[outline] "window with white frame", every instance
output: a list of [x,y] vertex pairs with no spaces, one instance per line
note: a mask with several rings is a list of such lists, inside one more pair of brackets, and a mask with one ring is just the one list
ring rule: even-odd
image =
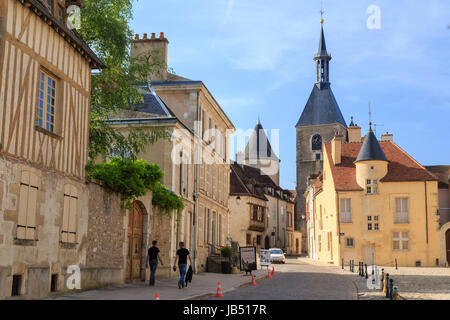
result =
[[354,248],[354,238],[346,238],[346,247],[349,248]]
[[408,198],[396,198],[396,206],[395,219],[395,223],[409,223],[409,203]]
[[378,231],[380,230],[379,221],[379,216],[368,216],[367,219],[368,231]]
[[409,250],[409,232],[393,232],[393,250]]
[[351,199],[341,199],[340,204],[340,222],[345,223],[350,223],[352,222],[351,211]]
[[366,194],[377,194],[378,192],[378,180],[374,180],[368,179],[366,181]]
[[56,97],[56,89],[57,83],[56,79],[44,72],[40,70],[39,77],[39,90],[37,110],[36,117],[36,125],[39,127],[51,132],[55,132],[55,119]]

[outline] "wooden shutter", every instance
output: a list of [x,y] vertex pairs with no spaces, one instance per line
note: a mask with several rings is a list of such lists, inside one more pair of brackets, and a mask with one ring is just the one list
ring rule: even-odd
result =
[[39,186],[39,179],[36,175],[32,173],[27,171],[23,171],[21,178],[19,198],[19,210],[18,217],[17,234],[17,238],[20,239],[35,240],[36,232],[36,212],[37,194]]
[[20,187],[19,202],[18,222],[17,229],[17,239],[26,239],[27,214],[28,199],[29,189],[29,183],[30,179],[29,176],[29,172],[26,171],[22,172]]
[[61,241],[65,243],[69,242],[68,237],[69,224],[70,208],[70,185],[66,184],[65,186],[64,193],[64,202],[63,215],[62,230],[62,234]]
[[78,194],[78,190],[73,186],[71,186],[70,210],[69,213],[69,235],[68,242],[70,243],[74,243],[76,242],[77,220],[77,216]]
[[77,211],[79,194],[77,189],[75,186],[68,184],[65,185],[64,196],[63,223],[62,224],[62,234],[61,241],[67,243],[76,243],[77,223]]

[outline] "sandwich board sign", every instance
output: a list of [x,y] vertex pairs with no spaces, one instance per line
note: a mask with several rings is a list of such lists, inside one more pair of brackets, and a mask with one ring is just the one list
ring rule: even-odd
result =
[[261,249],[260,252],[260,264],[262,268],[264,266],[269,267],[270,265],[270,251],[268,250]]
[[240,263],[240,270],[257,270],[256,249],[256,247],[240,247],[239,249]]

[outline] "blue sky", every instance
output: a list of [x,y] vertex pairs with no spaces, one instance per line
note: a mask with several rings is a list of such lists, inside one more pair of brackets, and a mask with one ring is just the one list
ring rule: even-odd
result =
[[[281,186],[295,189],[295,127],[315,82],[315,68],[312,58],[318,47],[320,28],[320,0],[300,0],[139,0],[135,5],[132,27],[136,34],[164,32],[169,41],[169,66],[179,75],[195,80],[203,81],[237,128],[247,129],[254,127],[259,116],[265,129],[280,129]],[[368,102],[372,104],[372,121],[378,124],[377,137],[387,131],[394,134],[395,142],[422,164],[450,164],[450,2],[446,0],[369,0],[324,0],[325,20],[324,28],[328,51],[334,56],[330,66],[330,79],[333,91],[348,125],[352,115],[365,134],[368,128]],[[367,9],[372,4],[381,8],[381,30],[367,29]]]

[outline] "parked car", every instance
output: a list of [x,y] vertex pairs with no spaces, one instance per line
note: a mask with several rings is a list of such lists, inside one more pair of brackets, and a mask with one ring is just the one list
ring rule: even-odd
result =
[[270,254],[270,259],[271,263],[276,263],[274,262],[286,264],[285,263],[286,260],[284,252],[281,249],[277,248],[271,248],[270,250],[269,248]]

